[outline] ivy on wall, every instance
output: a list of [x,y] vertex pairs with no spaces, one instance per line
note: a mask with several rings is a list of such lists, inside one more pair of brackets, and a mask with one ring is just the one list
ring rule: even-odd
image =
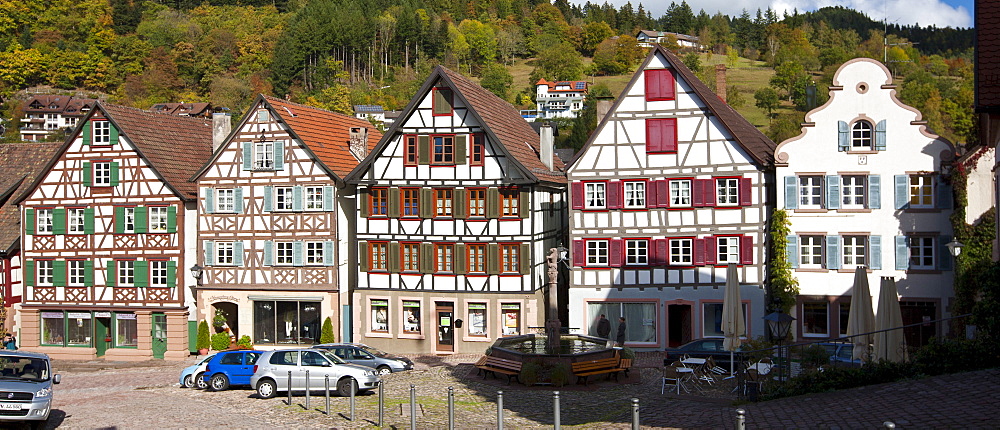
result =
[[796,297],[799,293],[799,282],[792,274],[791,264],[788,260],[787,243],[787,237],[791,232],[791,225],[786,212],[782,209],[775,209],[772,213],[770,224],[771,248],[770,252],[772,257],[768,270],[769,274],[771,301],[768,312],[779,310],[789,314],[796,301]]

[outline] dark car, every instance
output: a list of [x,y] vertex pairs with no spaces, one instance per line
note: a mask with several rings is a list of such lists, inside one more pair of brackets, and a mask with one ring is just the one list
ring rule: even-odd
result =
[[366,366],[378,370],[378,375],[386,375],[393,372],[408,370],[413,369],[413,362],[409,358],[396,356],[366,345],[357,343],[335,343],[329,344],[314,345],[312,348],[328,350],[338,357],[347,362]]
[[[713,357],[715,362],[719,365],[728,368],[730,361],[730,351],[725,350],[723,346],[724,338],[704,338],[694,340],[674,348],[669,348],[665,349],[664,365],[679,359],[686,354],[692,357],[702,358]],[[738,359],[740,349],[737,349],[735,359]]]
[[250,379],[254,373],[254,365],[263,352],[255,350],[238,350],[236,351],[223,351],[218,353],[209,361],[203,377],[210,390],[217,391],[225,390],[232,386],[250,386]]
[[844,366],[853,367],[862,365],[862,361],[860,357],[852,357],[854,345],[850,343],[832,342],[818,343],[826,350],[829,355],[830,363],[835,366]]

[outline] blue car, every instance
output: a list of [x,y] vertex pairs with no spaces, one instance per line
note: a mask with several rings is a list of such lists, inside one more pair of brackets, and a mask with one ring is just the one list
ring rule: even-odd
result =
[[210,354],[200,357],[196,363],[183,369],[180,375],[179,381],[181,386],[185,388],[191,388],[196,387],[201,389],[208,388],[202,376],[207,366],[207,363],[217,354]]
[[234,351],[223,351],[218,353],[209,361],[202,379],[208,384],[208,388],[214,391],[226,390],[231,386],[249,386],[251,377],[254,373],[255,364],[263,351],[251,350],[238,350]]
[[826,350],[829,355],[829,360],[832,365],[839,366],[858,367],[862,365],[862,361],[860,357],[852,357],[854,345],[850,343],[833,342],[818,343]]

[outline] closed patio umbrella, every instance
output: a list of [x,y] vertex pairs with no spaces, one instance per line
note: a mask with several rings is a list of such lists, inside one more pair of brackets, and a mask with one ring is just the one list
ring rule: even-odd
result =
[[723,304],[722,329],[725,339],[723,345],[725,350],[730,351],[730,360],[731,374],[734,374],[734,351],[740,347],[740,337],[746,334],[745,320],[743,315],[737,270],[735,263],[729,263],[727,267],[727,271],[724,300]]
[[847,333],[854,345],[852,358],[866,358],[872,335],[856,336],[863,333],[869,333],[875,330],[875,320],[872,306],[870,290],[867,277],[866,267],[860,266],[856,269],[848,321]]
[[[876,321],[876,330],[883,330],[898,328],[903,325],[895,280],[891,277],[882,277],[880,289],[880,296]],[[874,358],[898,362],[905,361],[907,357],[905,338],[902,328],[888,331],[881,331],[875,334],[874,345]]]

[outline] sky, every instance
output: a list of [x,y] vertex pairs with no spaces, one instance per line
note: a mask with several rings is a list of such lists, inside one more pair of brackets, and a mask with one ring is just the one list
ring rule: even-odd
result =
[[[790,13],[797,8],[800,12],[809,11],[828,6],[842,6],[862,12],[871,18],[879,21],[885,18],[890,22],[902,25],[918,24],[922,26],[934,25],[938,27],[973,27],[973,0],[686,0],[696,14],[701,8],[713,16],[717,11],[730,16],[738,16],[745,8],[753,16],[758,8],[765,11],[769,6],[780,14],[786,10]],[[679,4],[682,0],[631,0],[633,7],[637,8],[639,3],[652,14],[654,19],[663,15],[670,3],[674,1]],[[607,0],[612,4],[619,6],[630,0]],[[592,3],[603,3],[603,0],[591,0]],[[586,1],[577,1],[582,4]]]

